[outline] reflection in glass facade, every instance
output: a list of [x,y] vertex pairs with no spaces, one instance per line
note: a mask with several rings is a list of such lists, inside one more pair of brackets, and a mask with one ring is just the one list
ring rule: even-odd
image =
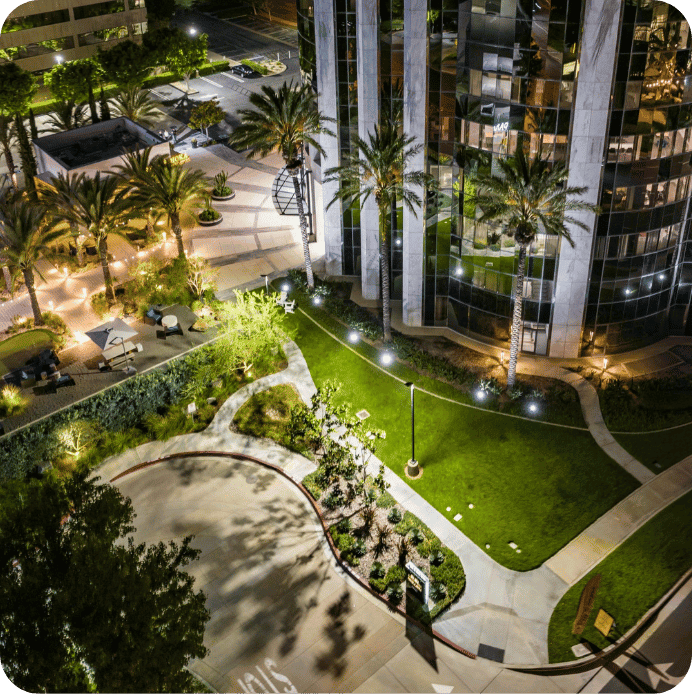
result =
[[[569,163],[574,126],[584,129],[584,110],[575,118],[585,12],[585,0],[427,0],[427,39],[426,102],[414,106],[425,111],[425,129],[412,135],[425,144],[427,170],[440,182],[440,193],[428,195],[420,223],[424,226],[422,300],[422,325],[445,326],[481,339],[504,343],[509,340],[517,246],[493,226],[478,222],[476,210],[466,201],[473,191],[470,173],[496,171],[496,161],[522,147],[528,156]],[[619,37],[615,60],[603,69],[614,77],[604,132],[593,134],[602,150],[600,177],[588,182],[601,207],[590,238],[588,277],[584,276],[582,336],[578,354],[607,353],[636,348],[670,334],[691,333],[692,243],[689,214],[692,138],[692,74],[689,25],[678,10],[658,0],[622,0],[613,10]],[[532,245],[527,259],[522,350],[549,354],[561,248],[556,237],[539,236]],[[348,151],[350,134],[357,133],[355,0],[298,0],[303,12],[314,3],[334,3],[337,18],[338,112],[342,152]],[[400,98],[406,57],[410,49],[403,20],[409,0],[379,0],[380,109],[391,111]],[[343,274],[358,273],[359,221],[357,209],[343,211]],[[392,255],[393,299],[402,298],[404,234],[400,207],[392,213]]]

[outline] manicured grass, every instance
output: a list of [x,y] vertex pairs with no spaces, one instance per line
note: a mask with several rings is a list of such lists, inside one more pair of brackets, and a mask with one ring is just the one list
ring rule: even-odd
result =
[[[637,482],[602,451],[587,432],[550,426],[465,407],[417,391],[416,396],[416,457],[424,470],[420,480],[407,480],[403,469],[410,456],[410,390],[327,335],[299,312],[285,318],[296,330],[295,340],[301,349],[317,386],[333,379],[343,384],[339,398],[355,412],[365,408],[370,414],[367,424],[386,431],[386,439],[380,442],[376,455],[448,519],[461,512],[463,518],[456,525],[483,549],[489,542],[488,554],[510,569],[527,570],[537,567],[637,486]],[[387,370],[417,385],[458,400],[461,393],[454,388],[424,377],[397,363]],[[375,349],[361,343],[357,350],[374,358]],[[512,540],[522,549],[520,555],[508,547]]]
[[[556,607],[550,621],[548,639],[550,662],[563,662],[576,659],[570,648],[583,638],[601,649],[613,642],[597,631],[593,625],[600,607],[615,619],[619,633],[626,633],[674,584],[692,564],[692,515],[689,511],[692,496],[689,492],[655,516],[607,557],[584,578],[567,591]],[[581,593],[586,583],[597,573],[601,574],[601,581],[590,617],[581,638],[571,634]]]
[[[233,422],[241,433],[248,435],[273,439],[286,448],[294,448],[290,443],[286,432],[286,428],[291,417],[291,409],[303,402],[293,385],[278,385],[253,395],[236,413]],[[308,451],[299,450],[302,455]]]
[[47,348],[53,348],[57,341],[54,333],[44,329],[34,329],[10,337],[0,342],[0,368],[3,374],[23,366],[30,357]]
[[631,454],[655,473],[661,472],[689,455],[692,455],[692,424],[689,424],[665,431],[642,434],[614,434],[614,438]]

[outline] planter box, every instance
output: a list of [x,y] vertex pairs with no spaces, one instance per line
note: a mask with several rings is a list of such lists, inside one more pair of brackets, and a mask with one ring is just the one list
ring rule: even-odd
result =
[[213,192],[211,195],[212,200],[219,201],[226,201],[231,199],[235,197],[235,192],[234,192],[227,196],[216,196]]
[[197,221],[200,226],[213,226],[219,224],[222,220],[223,222],[223,215],[220,215],[217,219],[210,221],[204,221],[198,218],[197,216]]

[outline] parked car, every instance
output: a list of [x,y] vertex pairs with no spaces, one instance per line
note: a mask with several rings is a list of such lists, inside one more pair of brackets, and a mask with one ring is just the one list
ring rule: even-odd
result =
[[238,64],[230,67],[230,72],[243,77],[247,77],[252,78],[261,76],[256,71],[246,65],[242,64]]

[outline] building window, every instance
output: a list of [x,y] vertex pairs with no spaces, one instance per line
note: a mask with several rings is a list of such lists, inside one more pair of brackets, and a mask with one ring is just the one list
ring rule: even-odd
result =
[[65,9],[42,13],[19,17],[10,18],[6,20],[2,27],[2,33],[7,33],[67,22],[70,21],[69,11]]
[[121,12],[125,10],[124,0],[110,0],[107,2],[103,2],[74,8],[74,15],[76,20],[105,15],[113,13]]
[[128,35],[128,31],[126,26],[119,26],[106,29],[103,29],[85,33],[78,35],[78,41],[80,47],[106,42],[122,38],[126,38]]

